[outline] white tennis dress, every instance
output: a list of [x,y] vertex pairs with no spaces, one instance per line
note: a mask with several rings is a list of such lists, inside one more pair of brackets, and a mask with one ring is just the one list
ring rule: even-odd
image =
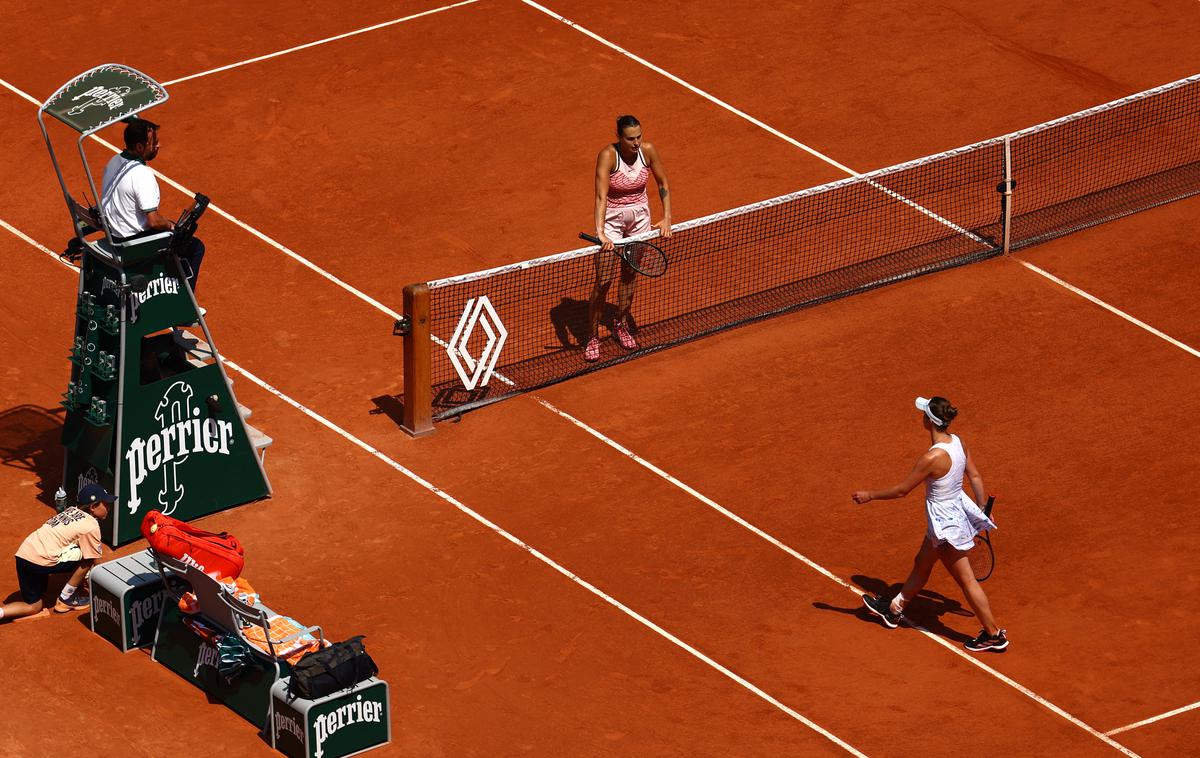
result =
[[967,458],[966,452],[958,436],[951,433],[951,441],[947,443],[935,443],[930,449],[941,449],[949,455],[951,462],[950,470],[942,477],[935,479],[931,477],[926,480],[926,501],[927,535],[935,544],[948,543],[960,550],[969,550],[973,545],[978,532],[996,528],[994,524],[962,488]]

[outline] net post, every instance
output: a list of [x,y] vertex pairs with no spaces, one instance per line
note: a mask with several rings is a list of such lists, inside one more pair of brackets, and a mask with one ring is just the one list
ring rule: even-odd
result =
[[405,286],[403,292],[403,309],[408,328],[404,335],[404,396],[402,429],[411,436],[422,436],[433,432],[432,411],[431,350],[430,327],[430,298],[428,286],[423,282]]
[[997,189],[1001,192],[1002,232],[1002,254],[1007,256],[1010,252],[1011,218],[1012,196],[1015,185],[1012,176],[1011,141],[1011,135],[1006,135],[1003,140],[1003,181]]

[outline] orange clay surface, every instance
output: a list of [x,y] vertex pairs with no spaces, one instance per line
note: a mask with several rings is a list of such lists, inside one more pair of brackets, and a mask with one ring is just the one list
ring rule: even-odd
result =
[[[237,372],[233,389],[275,443],[265,458],[275,497],[199,521],[247,544],[247,575],[270,605],[341,638],[361,633],[392,689],[393,744],[371,756],[843,756],[846,751],[792,715],[797,713],[868,755],[1057,755],[1120,755],[1112,746],[1001,680],[1001,674],[1102,733],[1200,700],[1200,675],[1179,656],[1200,642],[1189,612],[1200,582],[1192,563],[1197,358],[1026,269],[1028,260],[1193,347],[1200,345],[1195,198],[1075,235],[1013,256],[904,283],[676,348],[472,413],[419,441],[404,436],[374,400],[401,393],[399,340],[389,337],[392,317],[211,210],[200,228],[209,249],[198,294],[219,349],[232,361],[430,483],[679,641],[671,641]],[[676,222],[845,176],[843,172],[519,1],[486,0],[168,87],[173,99],[150,116],[165,125],[159,171],[395,311],[403,284],[571,249],[590,222],[592,163],[618,112],[637,113],[670,170]],[[1002,133],[1195,73],[1200,5],[1006,3],[1005,7],[683,2],[633,5],[561,1],[548,7],[855,170],[876,168]],[[0,627],[4,755],[43,756],[85,736],[90,756],[272,755],[253,727],[139,652],[122,655],[72,615]],[[277,14],[260,5],[198,3],[149,15],[137,5],[65,13],[48,5],[9,14],[21,30],[0,53],[0,79],[40,101],[77,72],[114,59],[167,81],[436,7],[425,3],[294,4]],[[946,394],[963,410],[955,425],[999,500],[998,573],[985,585],[1013,649],[971,660],[953,652],[980,627],[941,568],[909,615],[932,633],[885,629],[865,615],[856,594],[808,566],[797,553],[860,589],[877,593],[902,580],[924,527],[919,497],[853,506],[850,491],[897,482],[928,443],[910,402],[916,393]],[[62,470],[56,404],[65,386],[76,274],[28,242],[0,227],[0,515],[0,543],[12,547],[45,519]],[[70,229],[28,100],[0,87],[0,136],[9,178],[0,184],[0,221],[58,252]],[[1142,756],[1176,756],[1194,748],[1200,709],[1113,736]],[[680,488],[548,409],[539,398],[598,430],[703,496]],[[188,198],[163,185],[163,209],[173,217]],[[759,689],[759,695],[689,653],[684,644]],[[14,565],[0,560],[0,588],[16,590]],[[110,153],[89,146],[97,170]]]

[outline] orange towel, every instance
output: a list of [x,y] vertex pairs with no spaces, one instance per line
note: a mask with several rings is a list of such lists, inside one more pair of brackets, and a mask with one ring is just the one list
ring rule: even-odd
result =
[[[270,641],[275,647],[275,656],[294,664],[303,654],[320,648],[319,641],[305,630],[308,628],[289,616],[275,616],[269,619]],[[247,641],[265,653],[270,654],[270,648],[267,643],[266,636],[261,628],[256,626],[250,626],[243,629],[243,635]],[[303,633],[286,642],[282,642],[285,638],[298,633]]]

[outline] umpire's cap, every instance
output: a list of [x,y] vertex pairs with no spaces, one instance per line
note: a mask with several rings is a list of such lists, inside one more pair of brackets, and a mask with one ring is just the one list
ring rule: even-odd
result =
[[97,502],[112,503],[116,501],[116,497],[112,495],[102,486],[96,483],[90,483],[81,489],[78,494],[77,500],[80,505],[91,505]]

